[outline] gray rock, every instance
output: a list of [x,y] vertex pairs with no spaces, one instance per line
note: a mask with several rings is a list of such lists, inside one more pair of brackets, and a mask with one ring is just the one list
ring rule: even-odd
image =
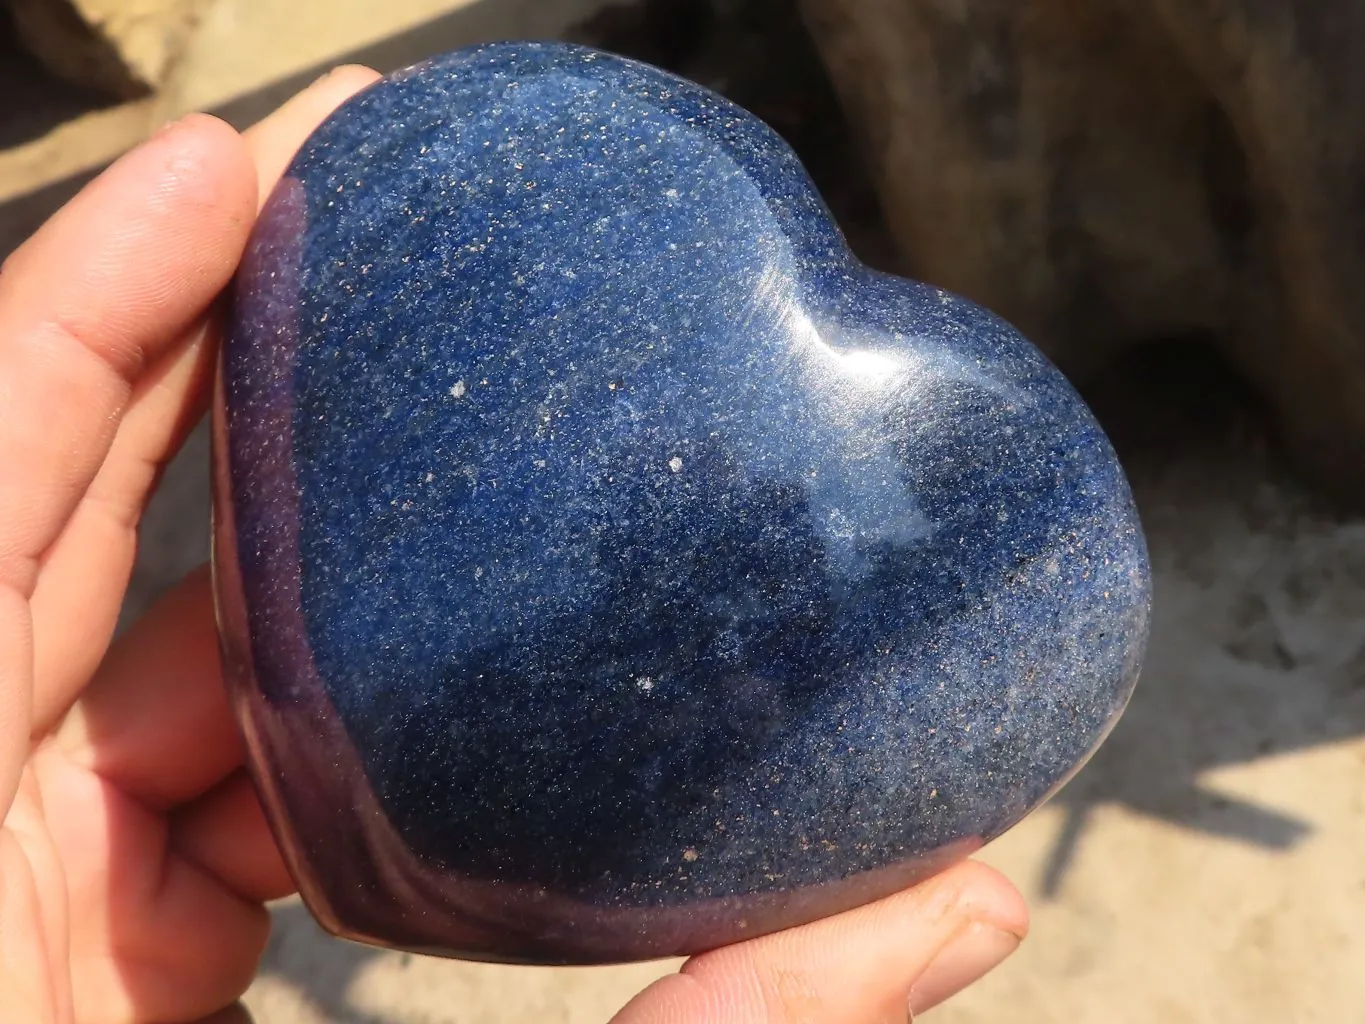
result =
[[132,97],[160,86],[174,63],[205,5],[205,0],[0,0],[10,6],[16,31],[27,46],[52,73],[68,81],[119,96]]

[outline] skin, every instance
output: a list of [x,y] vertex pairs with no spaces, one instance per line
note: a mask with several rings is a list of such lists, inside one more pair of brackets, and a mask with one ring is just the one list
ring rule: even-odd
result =
[[[337,104],[378,77],[366,68],[346,67],[331,73],[245,135],[205,114],[169,126],[104,172],[0,268],[0,839],[0,1020],[22,1024],[116,1024],[192,1021],[231,1005],[249,985],[270,927],[264,903],[294,890],[242,768],[243,750],[222,690],[207,572],[195,571],[118,640],[111,637],[135,555],[137,524],[162,470],[205,408],[218,329],[217,298],[235,270],[259,205],[299,144]],[[992,870],[969,861],[903,894],[828,920],[698,956],[636,996],[617,1016],[615,1024],[862,1024],[905,1020],[975,981],[1012,952],[1027,931],[1027,909],[1014,887]]]

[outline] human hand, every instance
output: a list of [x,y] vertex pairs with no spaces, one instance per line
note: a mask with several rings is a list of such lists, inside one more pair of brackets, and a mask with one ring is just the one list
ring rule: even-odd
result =
[[[137,523],[161,471],[205,406],[217,335],[216,299],[235,269],[259,205],[297,146],[336,105],[377,76],[365,69],[347,67],[322,80],[244,136],[210,116],[194,115],[164,130],[111,167],[13,255],[0,273],[0,844],[0,1020],[17,1024],[191,1021],[233,1002],[249,984],[269,928],[264,903],[293,889],[242,767],[243,751],[221,684],[208,574],[194,572],[117,641],[110,640],[134,558]],[[1027,910],[1009,883],[987,868],[967,862],[899,896],[820,922],[699,956],[635,997],[616,1024],[903,1021],[975,980],[1012,951],[1027,928]]]

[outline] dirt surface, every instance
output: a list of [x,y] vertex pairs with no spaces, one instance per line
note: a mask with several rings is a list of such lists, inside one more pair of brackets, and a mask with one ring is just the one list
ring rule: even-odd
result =
[[[1278,466],[1254,405],[1230,385],[1224,369],[1186,345],[1143,356],[1090,396],[1122,449],[1149,533],[1157,578],[1151,656],[1132,707],[1098,757],[1059,797],[984,853],[1028,894],[1034,908],[1034,932],[1018,955],[985,982],[929,1017],[946,1023],[1365,1022],[1365,520],[1328,510]],[[35,70],[0,46],[0,95],[26,97],[0,115],[0,254],[12,247],[93,169],[179,108],[212,107],[244,125],[333,62],[358,58],[388,68],[465,41],[563,31],[597,5],[484,0],[475,3],[339,0],[277,5],[218,0],[169,95],[121,107],[42,83]],[[375,951],[323,937],[297,902],[276,908],[276,933],[247,1002],[258,1024],[517,1024],[600,1021],[671,964],[559,971],[463,964]],[[622,12],[597,20],[585,34],[678,67],[755,107],[796,142],[865,256],[887,263],[874,204],[849,156],[838,114],[794,24],[738,13],[738,4],[719,2],[709,22],[678,3],[657,3],[648,17]],[[174,464],[147,520],[128,614],[205,555],[207,447],[201,432]]]

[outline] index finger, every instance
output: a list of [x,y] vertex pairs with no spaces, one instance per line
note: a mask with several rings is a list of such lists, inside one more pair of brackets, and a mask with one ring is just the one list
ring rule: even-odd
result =
[[256,178],[247,146],[229,125],[206,115],[192,115],[166,129],[116,163],[77,196],[7,260],[0,274],[0,485],[0,584],[28,598],[36,584],[39,560],[58,535],[104,459],[141,370],[161,357],[222,289],[233,273],[255,213]]
[[[240,740],[231,721],[218,669],[218,657],[207,577],[193,573],[186,585],[171,591],[156,609],[113,645],[95,673],[78,702],[65,720],[62,733],[68,754],[140,798],[155,792],[177,805],[211,788],[241,762]],[[245,133],[259,176],[261,193],[266,195],[305,137],[343,100],[379,77],[375,71],[348,66],[330,74]],[[165,423],[184,399],[158,390],[134,402],[109,461],[154,462],[168,457]],[[53,673],[39,673],[41,703],[64,707]],[[88,573],[92,555],[88,551],[72,556],[70,574]],[[52,601],[51,616],[59,615],[72,604],[68,595]],[[181,736],[189,746],[163,740],[167,736]],[[102,476],[112,476],[117,467],[105,466]],[[105,489],[134,486],[131,481]]]
[[631,1001],[613,1020],[613,1024],[857,1024],[910,1020],[980,978],[1013,952],[1028,931],[1028,910],[1018,891],[1000,873],[968,859],[906,891],[830,918],[723,948],[690,959],[677,974],[660,979]]
[[[60,539],[44,550],[40,580],[30,599],[34,627],[34,702],[31,715],[34,730],[44,732],[59,720],[99,664],[115,623],[124,585],[133,562],[136,524],[161,472],[205,407],[217,333],[215,321],[205,309],[193,328],[179,331],[178,340],[146,365],[119,416],[117,431],[94,478],[86,484],[80,505],[65,521]],[[244,149],[253,165],[237,171],[259,181],[258,194],[267,194],[297,147],[337,104],[378,76],[367,69],[343,68],[325,77],[246,134]],[[125,195],[125,216],[137,215],[137,203]],[[72,636],[72,622],[83,623],[78,635]],[[129,267],[124,273],[133,277],[139,270]]]
[[[28,746],[35,705],[35,622],[31,603],[45,555],[64,530],[104,461],[142,368],[163,358],[226,283],[234,269],[254,216],[256,183],[249,152],[238,134],[218,119],[196,114],[165,130],[117,162],[76,197],[0,267],[0,813],[9,807]],[[84,625],[68,617],[68,631],[78,637]]]

